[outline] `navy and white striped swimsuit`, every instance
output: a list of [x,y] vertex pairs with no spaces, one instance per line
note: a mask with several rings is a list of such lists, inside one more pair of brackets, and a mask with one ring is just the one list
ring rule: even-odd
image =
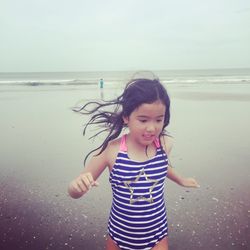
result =
[[144,162],[133,161],[128,157],[125,136],[123,136],[121,140],[120,150],[117,156],[115,164],[111,171],[109,180],[111,184],[113,195],[113,199],[108,226],[108,231],[110,236],[122,250],[125,249],[136,250],[140,249],[147,250],[151,249],[162,239],[168,234],[167,218],[164,197],[164,185],[167,174],[168,159],[166,153],[160,145],[159,140],[155,141],[157,153],[154,157]]

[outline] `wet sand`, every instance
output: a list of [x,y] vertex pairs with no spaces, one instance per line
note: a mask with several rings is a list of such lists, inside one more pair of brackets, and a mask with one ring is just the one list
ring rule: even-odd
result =
[[[23,86],[0,92],[0,110],[1,114],[0,133],[1,142],[0,147],[0,249],[48,249],[57,250],[61,249],[92,250],[105,249],[106,228],[111,200],[111,191],[106,170],[99,180],[100,187],[92,190],[83,199],[73,200],[67,194],[67,185],[81,170],[84,157],[89,149],[97,145],[98,141],[93,142],[82,136],[82,124],[86,118],[74,113],[70,109],[77,101],[101,97],[101,93],[92,87],[83,88],[77,87],[45,87],[41,86],[27,87]],[[187,176],[194,176],[202,186],[198,189],[185,189],[167,180],[166,197],[168,213],[170,249],[186,250],[207,249],[249,249],[250,184],[249,157],[250,147],[249,143],[250,125],[249,113],[250,107],[250,87],[245,86],[219,86],[200,87],[194,86],[185,88],[170,86],[169,91],[171,98],[171,124],[168,129],[175,140],[171,158],[177,172]],[[115,96],[121,90],[105,88],[102,94],[105,99]]]

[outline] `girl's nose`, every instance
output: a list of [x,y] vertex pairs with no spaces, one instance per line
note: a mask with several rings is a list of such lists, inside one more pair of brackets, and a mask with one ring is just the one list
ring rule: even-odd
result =
[[154,132],[155,130],[155,126],[152,124],[148,124],[147,128],[145,129],[149,132]]

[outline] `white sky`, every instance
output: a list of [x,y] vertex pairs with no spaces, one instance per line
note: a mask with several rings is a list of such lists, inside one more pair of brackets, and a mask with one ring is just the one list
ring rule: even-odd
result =
[[0,0],[0,72],[19,71],[71,71],[106,70],[145,70],[174,69],[223,68],[250,67],[250,0],[130,0]]

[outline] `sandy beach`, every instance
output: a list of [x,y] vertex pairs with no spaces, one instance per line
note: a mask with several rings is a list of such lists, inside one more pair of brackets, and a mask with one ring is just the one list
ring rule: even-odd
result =
[[[56,250],[72,249],[77,250],[100,250],[105,249],[106,228],[111,200],[111,191],[108,180],[109,174],[106,170],[99,180],[100,186],[92,190],[83,198],[75,200],[67,195],[67,184],[82,170],[84,157],[89,150],[99,144],[99,140],[89,142],[87,137],[82,136],[82,125],[87,118],[71,111],[71,109],[77,102],[100,98],[101,94],[97,86],[17,86],[9,88],[1,86],[0,97],[0,111],[1,115],[0,132],[0,226],[0,249],[7,250],[28,249],[43,250],[47,249]],[[175,250],[208,250],[212,249],[223,250],[249,249],[250,185],[250,173],[249,169],[250,155],[249,135],[250,131],[250,88],[247,84],[224,86],[214,84],[206,86],[190,85],[186,87],[167,86],[171,97],[171,123],[167,131],[174,137],[175,142],[171,157],[172,163],[178,173],[188,176],[194,176],[202,186],[198,189],[188,189],[180,187],[168,180],[165,192],[168,212],[169,234],[169,248]],[[109,99],[120,93],[121,89],[106,87],[102,94],[104,99]]]

